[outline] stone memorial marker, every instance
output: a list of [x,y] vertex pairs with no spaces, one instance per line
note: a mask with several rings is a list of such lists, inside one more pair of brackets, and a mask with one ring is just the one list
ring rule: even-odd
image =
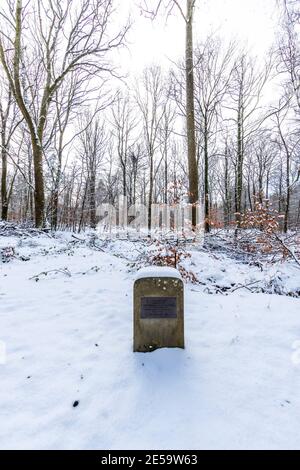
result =
[[138,273],[134,285],[134,352],[147,352],[152,351],[158,348],[172,347],[184,348],[184,288],[182,279],[179,271],[173,268],[163,267],[152,267],[141,269]]

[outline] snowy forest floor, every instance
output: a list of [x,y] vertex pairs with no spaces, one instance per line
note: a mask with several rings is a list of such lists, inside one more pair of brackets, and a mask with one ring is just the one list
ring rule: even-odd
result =
[[[59,232],[55,238],[48,235],[38,236],[19,234],[0,237],[0,343],[3,352],[0,358],[0,449],[300,449],[300,282],[300,268],[291,261],[269,265],[249,265],[236,260],[224,253],[195,247],[186,263],[199,279],[199,284],[185,283],[185,350],[159,350],[148,354],[132,353],[132,289],[136,271],[143,263],[144,246],[142,242],[120,241],[103,242]],[[255,293],[249,291],[254,285],[257,289]]]

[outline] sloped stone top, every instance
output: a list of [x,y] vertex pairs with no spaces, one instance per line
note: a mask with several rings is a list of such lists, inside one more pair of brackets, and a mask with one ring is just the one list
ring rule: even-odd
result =
[[136,275],[135,280],[138,280],[146,278],[171,278],[182,279],[180,272],[177,269],[170,267],[149,266],[151,267],[146,267],[139,270]]

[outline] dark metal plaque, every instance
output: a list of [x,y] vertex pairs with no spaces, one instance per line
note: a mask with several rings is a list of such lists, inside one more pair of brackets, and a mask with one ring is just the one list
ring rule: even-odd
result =
[[176,297],[141,297],[141,319],[158,319],[167,318],[165,319],[173,318],[177,318],[177,306]]

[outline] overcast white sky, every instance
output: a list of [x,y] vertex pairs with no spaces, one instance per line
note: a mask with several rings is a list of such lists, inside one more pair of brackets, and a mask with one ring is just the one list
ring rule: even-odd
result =
[[[233,38],[248,44],[248,48],[252,50],[255,55],[262,55],[270,46],[274,39],[276,30],[278,30],[278,10],[276,6],[276,0],[196,0],[196,8],[194,26],[195,41],[201,39],[214,32],[226,40]],[[178,13],[167,20],[162,18],[152,22],[141,15],[138,7],[140,0],[120,0],[119,15],[121,22],[131,12],[134,22],[129,38],[129,52],[121,54],[120,58],[121,66],[133,74],[141,71],[145,66],[154,62],[167,66],[169,60],[174,61],[184,53],[184,43],[185,37],[184,22]],[[155,0],[148,0],[148,4],[155,3]],[[187,0],[181,0],[184,8]]]

